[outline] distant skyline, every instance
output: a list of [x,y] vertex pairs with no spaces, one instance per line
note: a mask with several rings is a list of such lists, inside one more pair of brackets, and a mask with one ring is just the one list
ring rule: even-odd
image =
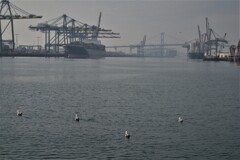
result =
[[88,24],[93,25],[97,24],[99,12],[102,12],[101,28],[111,29],[115,32],[120,33],[121,37],[120,39],[102,39],[102,43],[108,46],[114,45],[137,44],[141,41],[144,35],[147,35],[147,44],[160,44],[160,33],[165,31],[165,43],[183,43],[187,41],[190,41],[198,37],[197,25],[200,25],[201,31],[205,33],[205,17],[209,18],[210,25],[221,37],[227,32],[227,40],[229,40],[230,44],[236,44],[239,39],[239,25],[240,27],[239,12],[240,5],[238,0],[160,0],[150,1],[144,0],[138,1],[116,0],[93,0],[89,1],[83,0],[10,0],[10,2],[30,13],[43,16],[43,19],[25,20],[15,20],[15,34],[18,34],[18,44],[37,44],[39,39],[43,46],[44,41],[44,37],[43,33],[31,31],[27,28],[31,25],[35,25],[60,16],[66,14],[75,19]]

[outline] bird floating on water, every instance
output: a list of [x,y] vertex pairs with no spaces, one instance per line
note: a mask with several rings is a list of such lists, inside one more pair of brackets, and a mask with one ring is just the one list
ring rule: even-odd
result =
[[21,113],[18,109],[17,111],[17,116],[22,116],[22,111]]
[[183,120],[180,116],[178,119],[178,122],[183,123]]
[[77,114],[75,114],[75,121],[79,121],[79,118]]
[[130,137],[130,136],[126,130],[125,132],[125,137],[129,139]]

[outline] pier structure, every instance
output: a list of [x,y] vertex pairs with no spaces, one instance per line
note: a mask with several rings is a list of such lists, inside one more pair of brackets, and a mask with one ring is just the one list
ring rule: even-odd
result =
[[[6,53],[13,52],[15,48],[15,43],[14,24],[14,20],[29,19],[43,18],[41,17],[43,16],[39,16],[32,14],[31,14],[24,10],[18,7],[7,0],[1,0],[0,5],[1,6],[0,9],[0,53]],[[7,31],[9,31],[11,35],[10,39],[6,40],[5,37],[4,37]]]
[[65,45],[75,42],[83,41],[83,40],[87,39],[108,38],[120,38],[120,33],[116,33],[109,29],[105,29],[100,27],[101,19],[101,13],[100,13],[97,26],[81,22],[64,14],[61,16],[50,20],[43,23],[40,23],[35,26],[29,26],[29,30],[39,31],[45,34],[45,52],[47,53],[51,53],[55,54],[57,53],[61,53],[61,48]]

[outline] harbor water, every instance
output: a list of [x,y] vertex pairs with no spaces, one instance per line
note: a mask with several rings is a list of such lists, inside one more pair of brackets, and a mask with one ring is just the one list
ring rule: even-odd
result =
[[[240,67],[233,63],[225,62],[210,62],[190,60],[184,57],[176,58],[114,58],[90,59],[42,58],[0,58],[0,159],[28,160],[41,159],[135,159],[141,160],[152,159],[160,159],[223,160],[227,159],[236,160],[240,158],[240,104]],[[130,135],[130,140],[124,137],[126,129]],[[81,121],[76,122],[74,118],[76,112]],[[18,109],[24,114],[20,117],[16,114]],[[179,115],[184,119],[183,123],[178,122]]]

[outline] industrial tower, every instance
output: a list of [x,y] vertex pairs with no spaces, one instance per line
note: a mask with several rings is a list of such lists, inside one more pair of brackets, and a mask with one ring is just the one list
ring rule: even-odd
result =
[[[42,18],[42,16],[38,16],[33,14],[31,14],[16,6],[7,0],[2,0],[0,3],[1,8],[0,9],[0,53],[6,52],[5,53],[13,52],[15,48],[15,44],[14,29],[14,25],[13,20],[18,19],[27,19]],[[4,34],[5,36],[7,30],[9,30],[11,35],[9,40],[4,40]],[[3,25],[2,21],[7,21],[7,23],[3,23],[6,25]]]
[[101,11],[100,13],[97,26],[93,25],[89,25],[87,24],[74,19],[65,14],[59,17],[50,20],[43,23],[38,23],[37,25],[33,26],[29,26],[29,30],[39,31],[43,33],[45,33],[45,52],[48,53],[60,53],[60,47],[62,47],[65,45],[70,44],[74,42],[80,42],[85,39],[89,39],[108,38],[120,38],[120,33],[115,33],[111,31],[113,30],[100,28],[101,18]]

